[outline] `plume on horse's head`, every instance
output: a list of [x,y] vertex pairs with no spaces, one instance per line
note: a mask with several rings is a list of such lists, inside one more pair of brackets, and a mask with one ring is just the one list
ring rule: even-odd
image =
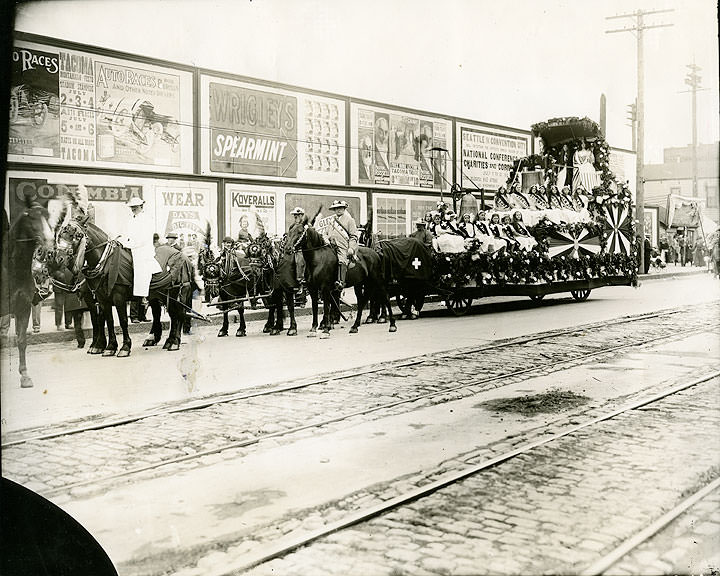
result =
[[204,248],[209,249],[211,245],[212,241],[212,231],[211,224],[210,220],[207,220],[206,224],[206,228],[204,238]]
[[[312,218],[309,222],[310,226],[314,226],[315,222],[317,218],[320,214],[322,212],[323,206],[321,203],[316,212]],[[304,223],[308,222],[307,221],[307,215],[303,220]]]

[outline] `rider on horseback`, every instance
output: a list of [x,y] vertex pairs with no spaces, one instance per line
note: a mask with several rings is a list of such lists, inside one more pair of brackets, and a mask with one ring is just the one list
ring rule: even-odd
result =
[[358,233],[356,223],[350,214],[346,211],[347,203],[341,200],[335,200],[329,208],[335,212],[335,216],[330,219],[330,223],[326,230],[326,235],[330,243],[335,246],[337,252],[338,262],[338,279],[336,283],[336,288],[342,290],[345,286],[345,280],[349,261],[354,260],[355,254],[358,248]]
[[[299,286],[297,290],[300,298],[304,298],[306,291],[305,262],[303,254],[301,250],[297,250],[294,255],[296,268],[296,279]],[[302,228],[305,212],[302,207],[297,207],[292,210],[291,214],[295,220],[291,226],[290,225],[289,234],[295,227]]]
[[133,295],[138,298],[147,297],[152,274],[162,270],[155,257],[155,249],[153,243],[154,224],[149,214],[143,211],[145,200],[136,196],[128,201],[127,205],[132,213],[132,217],[128,223],[124,232],[116,238],[126,248],[130,249],[133,259]]

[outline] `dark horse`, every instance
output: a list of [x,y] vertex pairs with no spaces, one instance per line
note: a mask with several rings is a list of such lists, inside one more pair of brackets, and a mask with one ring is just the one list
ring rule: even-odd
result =
[[[94,323],[93,344],[88,353],[122,357],[129,356],[132,344],[128,329],[127,303],[132,297],[133,272],[131,252],[110,239],[104,231],[90,222],[83,224],[76,220],[70,220],[57,234],[58,253],[69,245],[79,267],[84,261],[85,265],[82,271],[89,294],[85,293],[86,304],[95,303],[99,309],[100,319],[97,328]],[[149,296],[154,318],[152,332],[153,338],[148,338],[143,345],[151,346],[159,342],[162,329],[159,319],[161,302],[166,304],[171,321],[170,332],[163,348],[173,351],[179,350],[185,310],[183,303],[191,289],[190,262],[182,255],[183,261],[174,275],[164,271],[153,275]],[[123,336],[123,343],[119,351],[114,327],[113,305],[116,309]],[[108,328],[107,344],[104,340],[104,323]]]
[[268,300],[268,319],[262,331],[274,335],[280,334],[284,329],[284,304],[286,301],[291,324],[286,335],[293,336],[297,335],[297,326],[295,318],[295,289],[298,285],[296,278],[294,252],[291,245],[287,241],[287,235],[280,241],[273,241],[271,245],[272,278],[271,285],[272,292]]
[[[295,250],[302,250],[308,273],[308,287],[312,301],[313,321],[310,336],[314,335],[318,327],[318,300],[322,295],[323,303],[323,317],[320,326],[325,334],[329,334],[331,327],[332,306],[339,308],[339,297],[333,293],[338,269],[338,258],[334,247],[326,243],[324,238],[311,226],[305,218],[303,227],[295,226],[288,235],[288,243]],[[357,314],[354,322],[350,329],[350,333],[357,333],[363,310],[370,298],[377,298],[384,303],[388,299],[383,285],[380,257],[373,249],[359,246],[354,266],[348,268],[346,279],[346,286],[354,288],[357,301]],[[390,332],[396,332],[395,321],[390,310]]]
[[26,206],[10,225],[3,222],[3,241],[7,232],[7,242],[3,242],[1,248],[8,259],[7,270],[3,270],[2,284],[8,287],[7,295],[3,294],[3,298],[10,305],[7,311],[15,315],[16,342],[19,354],[19,372],[21,376],[21,387],[26,388],[32,387],[33,383],[27,372],[26,357],[27,329],[32,305],[37,303],[38,292],[33,273],[33,261],[38,262],[45,259],[47,252],[51,250],[53,238],[52,231],[48,223],[47,209],[26,199]]
[[223,317],[223,323],[217,337],[228,336],[229,321],[228,314],[231,310],[237,310],[240,325],[236,333],[237,338],[247,336],[244,313],[246,301],[268,295],[264,292],[269,292],[271,271],[265,243],[270,241],[266,238],[254,242],[247,249],[252,258],[248,258],[245,252],[238,250],[235,245],[231,250],[223,250],[219,258],[211,259],[206,254],[203,260],[198,262],[198,271],[202,275],[205,285],[206,299],[211,300],[218,297]]

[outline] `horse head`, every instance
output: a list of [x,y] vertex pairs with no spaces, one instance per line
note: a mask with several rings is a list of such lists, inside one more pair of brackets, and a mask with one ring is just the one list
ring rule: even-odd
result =
[[53,237],[52,230],[49,224],[49,215],[47,209],[41,205],[35,202],[27,201],[27,205],[19,217],[11,227],[9,231],[15,242],[32,242],[33,251],[41,252],[43,258],[45,257],[45,253],[53,249]]

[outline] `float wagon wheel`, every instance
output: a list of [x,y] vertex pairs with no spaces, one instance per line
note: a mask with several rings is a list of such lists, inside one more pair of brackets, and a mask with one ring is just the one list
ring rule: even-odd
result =
[[446,307],[457,317],[466,315],[470,310],[472,303],[472,298],[462,297],[454,294],[448,296],[445,301]]
[[585,290],[575,290],[571,291],[571,295],[576,301],[581,302],[587,300],[591,292],[590,288]]
[[535,302],[540,302],[544,299],[545,295],[546,294],[534,294],[529,296],[532,301]]

